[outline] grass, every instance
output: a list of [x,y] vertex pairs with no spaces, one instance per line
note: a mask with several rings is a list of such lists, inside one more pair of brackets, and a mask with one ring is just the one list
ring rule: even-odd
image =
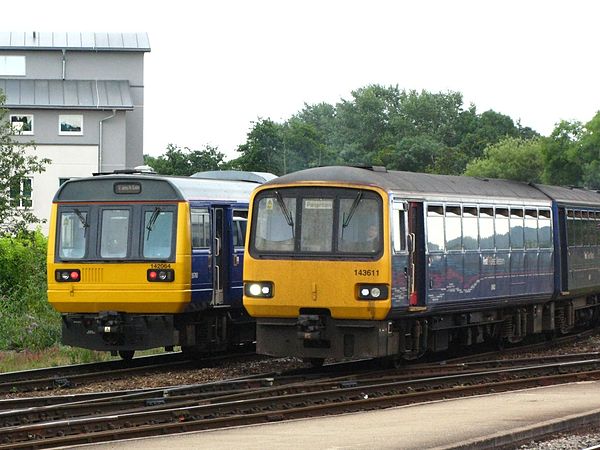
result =
[[[96,362],[122,359],[118,356],[114,357],[110,355],[110,352],[102,351],[103,352],[79,348],[57,345],[41,350],[5,351],[0,351],[0,373],[58,366]],[[162,348],[136,352],[135,356],[156,354],[165,352]]]

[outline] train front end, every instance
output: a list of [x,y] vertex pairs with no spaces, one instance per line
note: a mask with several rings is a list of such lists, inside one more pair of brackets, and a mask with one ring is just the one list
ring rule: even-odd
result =
[[178,338],[173,314],[182,312],[190,302],[190,281],[191,261],[189,247],[189,206],[167,182],[149,177],[106,176],[71,181],[62,186],[56,196],[52,209],[47,260],[48,274],[48,300],[62,315],[63,330],[62,339],[63,344],[91,349],[118,352],[126,358],[138,350],[176,345]]
[[398,340],[386,319],[391,307],[390,225],[387,219],[389,207],[386,192],[380,188],[340,183],[313,183],[304,183],[265,185],[257,190],[252,199],[250,228],[247,236],[244,272],[244,306],[257,322],[257,353],[277,356],[296,356],[317,364],[328,358],[378,357],[396,353],[398,348],[391,348]]

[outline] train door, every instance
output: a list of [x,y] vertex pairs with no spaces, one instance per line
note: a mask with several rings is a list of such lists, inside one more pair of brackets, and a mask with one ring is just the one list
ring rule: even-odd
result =
[[426,269],[427,266],[425,252],[425,237],[424,214],[423,202],[410,202],[408,212],[409,234],[408,244],[409,254],[409,306],[415,308],[421,308],[426,306],[426,289],[425,285]]
[[409,242],[413,240],[413,237],[408,235],[408,208],[406,203],[399,199],[393,199],[392,206],[392,240],[393,244],[392,265],[393,278],[392,301],[392,307],[405,307],[409,305],[414,276],[414,269],[412,263]]
[[211,211],[212,221],[212,237],[213,283],[213,297],[212,304],[217,305],[223,304],[224,300],[224,288],[227,284],[227,265],[228,239],[226,223],[226,211],[224,207],[220,206],[214,206]]
[[232,305],[241,306],[242,299],[243,277],[243,271],[244,245],[246,230],[248,210],[244,209],[233,209],[231,225],[232,225],[232,255],[230,275],[229,294]]

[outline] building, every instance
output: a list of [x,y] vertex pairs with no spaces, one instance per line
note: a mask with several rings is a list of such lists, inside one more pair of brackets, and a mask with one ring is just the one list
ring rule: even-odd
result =
[[25,199],[39,219],[48,219],[52,198],[61,183],[70,178],[88,176],[94,173],[134,167],[143,163],[144,54],[150,51],[148,36],[144,33],[0,32],[0,89],[6,96],[5,106],[9,111],[9,119],[14,127],[21,132],[14,139],[20,142],[34,141],[36,147],[35,154],[41,158],[49,158],[52,162],[43,174],[34,174],[31,179],[23,180],[22,189],[24,194],[31,192],[31,199]]

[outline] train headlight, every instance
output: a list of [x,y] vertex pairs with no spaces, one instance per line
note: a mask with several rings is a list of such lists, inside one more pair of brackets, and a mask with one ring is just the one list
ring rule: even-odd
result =
[[273,298],[273,283],[268,281],[262,281],[258,282],[244,282],[244,292],[247,297],[262,298]]
[[81,278],[79,269],[60,269],[55,271],[55,280],[58,282],[79,282]]
[[362,284],[358,286],[357,292],[358,292],[358,300],[385,300],[388,298],[388,294],[389,290],[387,285],[381,284]]

